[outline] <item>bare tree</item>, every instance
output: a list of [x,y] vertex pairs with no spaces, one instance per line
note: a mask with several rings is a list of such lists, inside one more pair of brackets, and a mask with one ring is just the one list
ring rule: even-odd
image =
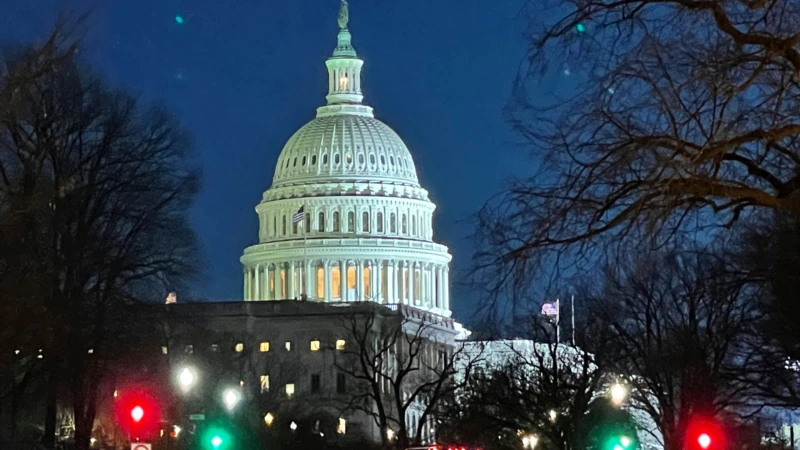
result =
[[[462,355],[463,347],[448,344],[446,335],[453,330],[441,330],[433,316],[410,317],[412,308],[402,307],[397,311],[375,309],[368,313],[350,315],[343,325],[349,338],[347,347],[336,355],[335,366],[352,381],[345,408],[363,413],[372,419],[380,431],[384,444],[405,448],[431,438],[424,435],[427,426],[433,424],[444,405],[464,382],[456,379],[457,370],[461,370],[461,380],[466,380],[474,362],[470,361],[457,369],[456,363]],[[392,432],[395,440],[389,439]],[[415,420],[408,420],[411,414]]]
[[[0,115],[0,196],[6,204],[0,224],[20,230],[13,242],[25,258],[40,258],[27,266],[31,277],[38,279],[36,292],[19,291],[20,301],[30,300],[38,310],[12,325],[10,330],[21,330],[19,337],[34,335],[42,338],[43,372],[47,377],[48,395],[44,442],[52,447],[58,398],[70,399],[74,411],[76,448],[87,448],[95,415],[101,378],[114,359],[114,340],[124,328],[125,318],[118,315],[118,305],[164,295],[166,284],[172,284],[194,273],[196,250],[194,235],[188,224],[187,210],[198,187],[198,173],[189,160],[189,139],[172,118],[160,108],[142,109],[133,97],[104,85],[68,53],[62,59],[36,57],[36,53],[24,52],[6,59],[2,85],[5,106]],[[6,276],[1,283],[13,283],[15,275]],[[49,69],[36,72],[37,63]],[[54,49],[55,54],[64,55],[64,50]],[[32,70],[41,76],[30,77]]]
[[593,307],[591,312],[611,334],[604,344],[609,351],[599,363],[611,372],[624,375],[631,392],[631,406],[650,416],[662,435],[665,448],[669,450],[683,449],[688,425],[699,418],[721,418],[755,412],[758,405],[751,396],[750,385],[741,381],[741,375],[748,370],[748,336],[756,314],[748,303],[749,298],[736,277],[720,259],[706,254],[686,251],[678,253],[671,252],[641,257],[632,257],[613,267],[608,267],[594,294],[588,294]]
[[538,446],[563,450],[585,447],[585,420],[593,400],[603,391],[605,375],[595,362],[595,355],[576,347],[558,343],[550,323],[536,323],[535,329],[538,342],[531,340],[488,341],[483,343],[486,353],[494,357],[476,368],[476,374],[462,388],[446,422],[447,435],[455,443],[467,443],[478,446],[500,445],[506,448],[518,448],[522,436],[532,434],[539,436]]
[[[734,223],[747,211],[763,208],[799,214],[800,162],[800,121],[796,113],[800,96],[800,4],[792,0],[618,0],[530,1],[523,14],[530,18],[529,55],[517,78],[513,99],[508,109],[508,119],[530,148],[540,171],[529,178],[516,180],[501,197],[488,203],[479,215],[479,236],[484,241],[476,261],[481,283],[495,290],[527,286],[533,272],[583,262],[596,264],[596,250],[623,242],[662,243],[676,232],[719,229]],[[570,96],[550,96],[541,90],[541,82],[565,73],[576,81]]]

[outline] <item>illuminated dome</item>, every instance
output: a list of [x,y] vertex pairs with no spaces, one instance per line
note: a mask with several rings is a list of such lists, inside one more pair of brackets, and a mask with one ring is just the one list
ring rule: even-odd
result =
[[259,243],[246,248],[241,259],[244,266],[244,300],[304,299],[329,302],[371,301],[387,304],[407,304],[441,315],[450,316],[449,293],[449,264],[451,257],[447,247],[433,241],[433,214],[436,207],[428,198],[428,192],[420,186],[411,154],[399,136],[389,126],[374,118],[372,107],[363,104],[360,73],[363,63],[352,46],[345,15],[333,56],[326,61],[328,72],[327,105],[318,108],[316,117],[297,131],[287,142],[278,159],[272,184],[256,208],[259,218]]

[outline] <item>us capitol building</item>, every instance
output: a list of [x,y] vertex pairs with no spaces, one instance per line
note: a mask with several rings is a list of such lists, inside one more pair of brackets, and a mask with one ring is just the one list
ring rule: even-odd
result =
[[[167,299],[166,312],[169,335],[160,350],[171,370],[194,366],[199,373],[227,372],[216,377],[238,388],[257,408],[271,430],[310,430],[327,440],[380,443],[399,430],[399,412],[391,406],[396,368],[408,363],[408,339],[401,338],[382,355],[370,355],[376,364],[374,374],[358,375],[357,359],[392,332],[420,337],[415,364],[422,368],[406,381],[397,382],[405,395],[418,391],[416,386],[434,374],[468,332],[451,317],[448,263],[452,260],[447,247],[433,241],[433,204],[419,182],[411,153],[396,132],[375,117],[372,108],[363,103],[361,72],[363,64],[351,43],[347,1],[341,3],[337,44],[327,63],[327,104],[316,109],[316,117],[292,135],[278,158],[272,183],[255,209],[259,218],[258,243],[246,248],[240,260],[243,266],[243,302],[180,303],[174,295]],[[418,392],[408,408],[403,408],[408,435],[419,435],[423,443],[435,441],[435,419],[424,411],[426,400]],[[378,427],[376,400],[365,393],[377,391],[385,402],[390,423]],[[205,382],[206,395],[213,399],[216,383]],[[365,380],[380,380],[380,387],[364,386]],[[356,398],[361,399],[358,408],[344,407]]]
[[405,304],[443,316],[450,316],[448,263],[452,260],[446,246],[434,242],[432,221],[435,206],[419,183],[411,153],[396,132],[373,115],[373,108],[363,103],[361,72],[363,65],[351,43],[351,34],[340,20],[341,29],[333,56],[326,61],[328,85],[327,104],[317,108],[316,117],[293,134],[278,157],[272,184],[256,208],[259,220],[259,243],[245,249],[241,261],[244,266],[244,300],[252,301],[302,298],[322,302],[370,301],[382,304]]

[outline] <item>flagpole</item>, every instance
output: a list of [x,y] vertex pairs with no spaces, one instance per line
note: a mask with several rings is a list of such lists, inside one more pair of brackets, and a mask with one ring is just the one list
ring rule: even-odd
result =
[[309,290],[308,282],[309,278],[309,274],[308,272],[309,268],[307,258],[307,231],[306,226],[307,218],[305,209],[305,205],[302,206],[303,214],[303,220],[301,224],[303,231],[303,250],[304,248],[303,258],[304,268],[303,272],[304,278],[302,285],[304,285],[303,294],[305,294],[305,300],[310,298],[308,290]]
[[572,339],[572,344],[574,348],[576,346],[575,329],[575,318],[574,299],[574,295],[572,295],[571,298],[571,317]]
[[560,344],[560,299],[557,298],[556,303],[556,309],[557,313],[556,318],[557,340],[557,344]]

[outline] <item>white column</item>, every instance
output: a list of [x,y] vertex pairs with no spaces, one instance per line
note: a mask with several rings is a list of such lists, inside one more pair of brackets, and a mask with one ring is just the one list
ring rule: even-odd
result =
[[249,300],[248,279],[249,269],[245,267],[243,273],[243,296],[244,300]]
[[443,308],[449,311],[450,309],[450,284],[449,280],[450,276],[450,268],[445,266],[444,271],[444,277],[442,277],[442,283],[444,286],[444,295],[442,299],[442,308]]
[[397,265],[397,303],[405,304],[406,300],[405,301],[406,294],[406,289],[404,272],[407,270],[407,261],[399,261]]
[[415,276],[418,268],[418,264],[415,260],[415,262],[410,262],[409,266],[408,285],[408,294],[407,296],[409,305],[414,305],[417,299],[416,297],[417,283]]
[[324,291],[325,301],[331,301],[332,297],[331,288],[331,282],[332,280],[330,262],[327,260],[325,260],[323,269],[324,275]]
[[435,280],[436,270],[436,266],[433,264],[429,264],[427,272],[428,284],[428,305],[431,307],[435,306],[436,284]]
[[281,292],[281,280],[280,276],[282,268],[282,263],[274,263],[273,281],[274,289],[273,300],[279,300],[284,298]]
[[295,299],[295,288],[294,284],[295,272],[295,261],[291,261],[289,264],[289,268],[288,273],[286,277],[287,287],[287,298],[291,299]]
[[391,260],[387,260],[386,263],[387,270],[386,271],[386,276],[387,280],[386,287],[386,303],[395,303],[396,299],[394,286],[396,274],[395,271],[395,261]]
[[365,288],[363,280],[363,275],[364,261],[359,259],[356,263],[356,290],[357,294],[354,300],[357,301],[363,301],[368,294],[364,291]]
[[380,292],[382,284],[380,283],[381,264],[380,260],[372,260],[371,265],[370,271],[371,283],[371,291],[370,295],[375,302],[381,303],[381,296]]
[[260,279],[260,266],[258,263],[255,268],[255,294],[253,299],[256,300],[261,300]]
[[312,290],[313,282],[313,276],[315,275],[313,267],[312,262],[306,259],[305,264],[305,281],[304,292],[309,300],[315,295],[315,290]]
[[443,302],[443,278],[444,271],[442,266],[437,266],[436,271],[436,280],[437,288],[435,304],[436,308],[442,308]]

